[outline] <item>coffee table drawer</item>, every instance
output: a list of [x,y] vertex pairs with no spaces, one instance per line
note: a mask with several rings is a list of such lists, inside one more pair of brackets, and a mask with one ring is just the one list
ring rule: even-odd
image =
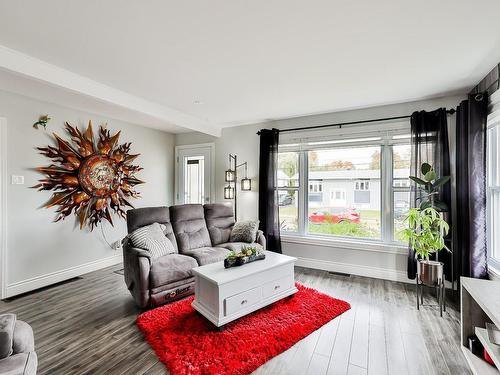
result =
[[289,289],[293,287],[294,283],[294,277],[291,275],[270,282],[263,285],[263,297],[264,299],[280,293]]
[[235,313],[252,305],[261,301],[262,299],[262,288],[258,287],[232,296],[225,299],[225,316],[230,315]]

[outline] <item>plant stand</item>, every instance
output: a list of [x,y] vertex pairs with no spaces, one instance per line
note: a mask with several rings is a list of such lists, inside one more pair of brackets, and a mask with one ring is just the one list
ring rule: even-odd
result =
[[438,304],[440,311],[440,317],[444,316],[443,315],[443,311],[447,312],[446,311],[446,291],[444,281],[444,277],[438,280],[437,285],[431,287],[419,281],[419,277],[417,274],[416,278],[416,288],[417,306],[417,310],[419,310],[421,305],[423,305],[423,297],[424,287],[433,288],[436,292],[436,296]]

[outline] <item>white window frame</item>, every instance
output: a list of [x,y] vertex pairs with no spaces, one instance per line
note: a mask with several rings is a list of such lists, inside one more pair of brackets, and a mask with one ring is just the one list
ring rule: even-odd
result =
[[[320,244],[333,246],[337,245],[355,249],[394,253],[403,253],[407,251],[407,245],[396,241],[394,237],[394,191],[399,190],[393,187],[393,171],[392,144],[409,144],[409,139],[406,135],[411,131],[408,121],[389,124],[379,124],[378,130],[374,132],[372,126],[358,126],[354,129],[336,129],[331,133],[323,131],[314,138],[306,134],[296,134],[292,137],[280,140],[280,152],[294,151],[299,153],[299,175],[298,232],[292,232],[283,231],[281,237],[284,242]],[[308,233],[307,220],[308,205],[307,192],[309,188],[308,177],[307,152],[312,150],[331,149],[335,147],[341,148],[364,145],[368,146],[381,145],[381,239],[371,239],[313,234]]]
[[[500,193],[500,142],[498,141],[500,133],[500,90],[493,93],[490,97],[490,112],[487,119],[487,129],[486,136],[487,140],[486,155],[486,169],[487,189],[486,193],[487,213],[487,238],[488,260],[488,267],[498,274],[500,273],[500,234],[499,225],[500,209],[494,208],[494,195]],[[496,134],[496,139],[492,139],[492,134]]]

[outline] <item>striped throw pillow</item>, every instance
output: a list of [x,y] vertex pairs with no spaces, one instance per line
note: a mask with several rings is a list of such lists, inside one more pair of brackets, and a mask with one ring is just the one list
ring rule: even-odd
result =
[[129,239],[131,240],[133,246],[149,251],[151,254],[152,258],[158,258],[165,255],[175,253],[175,250],[170,240],[165,235],[160,224],[154,222],[153,224],[139,228],[129,235]]

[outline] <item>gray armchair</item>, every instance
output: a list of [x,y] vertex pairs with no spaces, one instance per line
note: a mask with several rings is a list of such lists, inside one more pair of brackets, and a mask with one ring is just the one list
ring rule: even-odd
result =
[[[123,243],[124,267],[125,282],[137,305],[142,308],[160,305],[186,296],[194,292],[194,279],[191,268],[223,260],[231,250],[239,250],[245,243],[230,243],[229,238],[234,222],[232,206],[224,204],[208,204],[204,206],[197,204],[188,204],[168,207],[156,207],[135,209],[127,211],[127,225],[129,234],[141,227],[155,223],[164,224],[166,228],[165,234],[173,244],[176,253],[167,255],[154,259],[148,251],[133,247],[127,237]],[[265,247],[265,239],[261,231],[253,245]]]
[[[184,297],[194,292],[194,279],[191,270],[198,265],[194,258],[176,253],[153,259],[148,251],[142,249],[134,248],[127,238],[123,245],[124,267],[125,282],[137,305],[142,308],[159,305]],[[170,221],[169,207],[152,207],[131,210],[127,211],[127,225],[129,234],[139,228],[156,222],[166,226],[166,235],[172,243],[176,252],[178,248],[176,239]]]
[[34,347],[34,339],[32,327],[23,321],[17,320],[15,314],[2,314],[0,317],[0,375],[36,375],[37,367],[38,362]]

